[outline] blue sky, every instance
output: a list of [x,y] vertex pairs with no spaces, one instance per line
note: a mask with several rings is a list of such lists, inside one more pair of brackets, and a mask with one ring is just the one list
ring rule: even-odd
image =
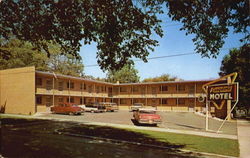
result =
[[[228,36],[225,40],[225,43],[220,53],[216,59],[212,58],[202,58],[200,54],[196,54],[183,56],[172,57],[157,59],[150,60],[146,63],[139,61],[135,62],[135,67],[139,72],[140,79],[142,80],[145,78],[159,76],[163,74],[169,74],[185,80],[197,80],[219,78],[218,74],[223,57],[229,52],[228,48],[238,47],[242,45],[238,40],[244,36],[230,32]],[[192,41],[192,35],[185,36],[185,31],[179,31],[180,25],[176,22],[167,21],[169,22],[163,22],[162,27],[163,25],[164,34],[163,39],[153,34],[152,38],[159,40],[159,46],[155,47],[155,51],[150,53],[149,57],[166,56],[170,55],[186,53],[190,53],[194,52],[195,47]],[[95,42],[90,45],[85,45],[81,47],[80,52],[81,57],[82,55],[84,65],[93,65],[97,64],[96,53],[97,52]],[[83,72],[87,75],[91,75],[95,77],[104,77],[107,75],[97,66],[93,67],[85,67]]]

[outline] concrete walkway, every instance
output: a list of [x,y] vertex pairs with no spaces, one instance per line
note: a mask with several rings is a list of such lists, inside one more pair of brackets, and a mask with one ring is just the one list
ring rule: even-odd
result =
[[250,158],[250,121],[247,121],[237,120],[238,137],[240,152],[240,158]]

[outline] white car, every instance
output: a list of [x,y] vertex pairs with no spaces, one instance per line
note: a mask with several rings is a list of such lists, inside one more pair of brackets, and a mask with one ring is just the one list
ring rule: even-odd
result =
[[130,107],[130,111],[135,111],[139,109],[144,107],[143,103],[135,103],[131,106]]
[[101,109],[97,107],[99,106],[95,106],[91,104],[86,104],[88,105],[77,105],[80,107],[83,109],[84,109],[85,112],[89,112],[94,113],[105,112]]

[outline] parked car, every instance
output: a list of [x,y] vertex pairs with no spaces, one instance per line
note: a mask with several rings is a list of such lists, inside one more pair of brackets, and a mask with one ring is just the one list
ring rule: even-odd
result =
[[94,113],[105,112],[106,110],[106,108],[105,107],[100,105],[97,103],[89,103],[85,105],[77,105],[80,107],[83,109],[85,110],[83,111]]
[[162,122],[161,117],[160,115],[156,114],[156,110],[152,108],[150,109],[142,108],[138,108],[140,109],[135,110],[133,114],[133,116],[136,122],[140,124],[149,124],[156,125],[161,123]]
[[72,104],[66,103],[62,104],[58,106],[55,106],[51,107],[51,111],[52,113],[63,114],[75,115],[77,114],[82,115],[80,114],[84,113],[84,110],[81,108]]
[[112,112],[120,110],[119,109],[116,103],[106,102],[102,102],[98,104],[105,106],[106,110],[107,111]]
[[135,111],[139,109],[139,108],[143,108],[144,107],[143,103],[135,103],[131,106],[130,107],[130,111]]

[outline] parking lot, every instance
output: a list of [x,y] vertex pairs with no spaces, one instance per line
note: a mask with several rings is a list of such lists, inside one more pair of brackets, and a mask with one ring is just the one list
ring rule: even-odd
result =
[[[159,128],[177,129],[182,130],[184,130],[205,131],[205,117],[195,114],[191,112],[158,112],[158,114],[160,114],[162,118],[162,124],[158,125]],[[92,122],[110,123],[114,124],[133,125],[134,125],[133,120],[133,113],[126,110],[120,110],[117,112],[95,113],[89,113],[85,112],[85,113],[81,115],[69,116],[71,115],[51,114],[43,114],[39,116],[46,117],[60,119],[67,119],[75,121]],[[237,135],[237,128],[236,121],[229,121],[231,122],[226,122],[221,131],[225,134]],[[213,131],[217,131],[222,122],[222,121],[211,118],[209,120],[209,130]]]

